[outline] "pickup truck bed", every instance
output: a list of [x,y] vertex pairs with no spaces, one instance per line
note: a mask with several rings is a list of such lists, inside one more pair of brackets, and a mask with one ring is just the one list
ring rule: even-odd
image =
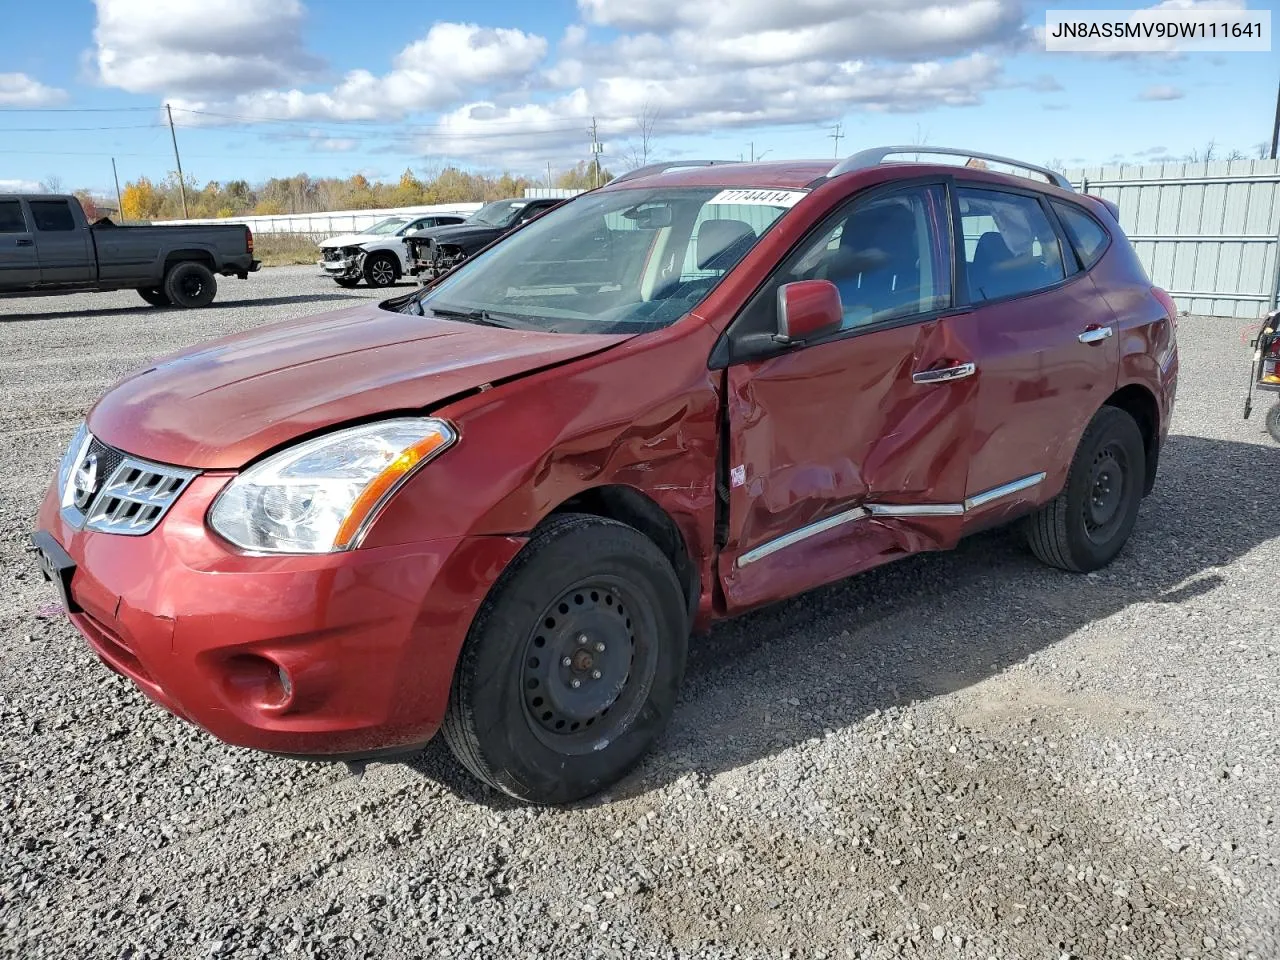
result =
[[0,298],[135,288],[148,304],[187,307],[206,306],[216,295],[216,275],[245,278],[261,266],[253,257],[253,235],[245,224],[150,226],[122,226],[103,221],[90,226],[75,196],[0,194]]

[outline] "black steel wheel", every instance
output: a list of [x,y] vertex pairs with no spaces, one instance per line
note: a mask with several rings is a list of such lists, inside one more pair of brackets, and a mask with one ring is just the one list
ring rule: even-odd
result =
[[1075,572],[1088,572],[1109,564],[1121,550],[1135,524],[1146,480],[1146,453],[1142,434],[1131,414],[1114,406],[1104,406],[1095,416],[1083,434],[1062,492],[1025,521],[1030,549],[1046,564]]
[[155,287],[153,288],[138,288],[137,292],[146,303],[155,306],[166,306],[172,304],[162,288]]
[[590,515],[564,514],[544,522],[498,580],[474,620],[458,660],[442,732],[453,753],[477,778],[523,801],[542,804],[567,803],[596,792],[620,779],[644,756],[671,718],[683,675],[689,624],[684,594],[668,559],[650,539],[628,525]]
[[202,264],[188,261],[174,264],[165,276],[164,292],[173,305],[190,308],[207,306],[216,297],[217,283],[212,272]]
[[1267,413],[1265,423],[1267,431],[1273,440],[1280,444],[1280,402],[1270,408]]

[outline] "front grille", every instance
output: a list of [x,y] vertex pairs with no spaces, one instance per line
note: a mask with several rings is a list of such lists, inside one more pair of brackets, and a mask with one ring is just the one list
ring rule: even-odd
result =
[[95,531],[135,536],[145,534],[155,527],[198,471],[151,462],[123,453],[92,437],[83,455],[72,468],[63,497],[63,511],[76,526]]
[[326,261],[336,261],[344,259],[341,248],[325,248],[323,251],[323,259]]

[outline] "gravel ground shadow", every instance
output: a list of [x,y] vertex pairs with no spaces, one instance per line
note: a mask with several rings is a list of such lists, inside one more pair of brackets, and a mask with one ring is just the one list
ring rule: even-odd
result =
[[[967,688],[1005,670],[1034,653],[1135,604],[1177,604],[1212,589],[1221,581],[1213,570],[1232,563],[1277,534],[1270,490],[1280,472],[1280,448],[1175,434],[1166,445],[1155,490],[1145,502],[1134,535],[1118,559],[1103,572],[1083,577],[1043,567],[1028,553],[1015,527],[988,532],[966,540],[953,553],[917,555],[715,626],[707,636],[692,640],[683,696],[669,730],[647,760],[615,790],[583,802],[589,807],[649,793],[691,772],[708,777],[770,757],[885,709],[906,705]],[[467,800],[509,810],[515,801],[475,784],[438,739],[409,766]]]
[[[50,311],[10,314],[4,312],[2,299],[0,301],[0,323],[100,318],[119,316],[134,317],[144,311],[149,314],[177,314],[187,318],[192,311],[174,307],[151,307],[143,305],[136,307],[116,307],[82,310]],[[246,299],[218,299],[209,305],[199,309],[197,313],[229,309],[315,302],[350,301],[363,301],[369,298],[348,294],[328,293],[267,297],[257,297]]]

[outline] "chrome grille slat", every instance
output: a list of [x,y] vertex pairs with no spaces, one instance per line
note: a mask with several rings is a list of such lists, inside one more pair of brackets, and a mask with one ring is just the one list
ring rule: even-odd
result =
[[78,528],[110,533],[137,536],[150,532],[160,521],[188,484],[200,471],[151,462],[111,448],[91,436],[69,475],[68,486],[84,464],[92,457],[101,477],[83,509],[78,508],[69,490],[63,492],[63,515]]

